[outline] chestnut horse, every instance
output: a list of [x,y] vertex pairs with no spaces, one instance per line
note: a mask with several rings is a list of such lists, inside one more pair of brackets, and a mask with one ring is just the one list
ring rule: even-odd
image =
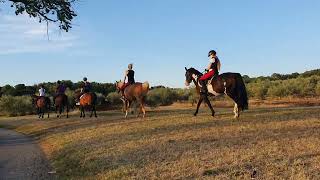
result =
[[[238,118],[240,115],[240,111],[244,111],[244,110],[248,109],[248,100],[246,88],[243,79],[239,73],[224,73],[219,75],[212,78],[208,84],[207,89],[208,87],[208,94],[211,96],[228,95],[235,103],[234,110],[235,118]],[[185,83],[188,87],[192,80],[196,87],[197,92],[201,94],[198,102],[196,111],[194,114],[195,117],[198,113],[199,107],[204,99],[205,103],[206,102],[212,113],[213,117],[215,113],[208,98],[207,94],[200,93],[199,78],[204,75],[197,70],[193,68],[189,69],[185,68],[186,72],[185,75],[186,79]]]
[[[125,88],[124,93],[125,99],[122,99],[125,112],[125,119],[128,115],[128,111],[131,105],[134,101],[138,101],[140,105],[140,109],[138,114],[137,116],[138,118],[142,110],[143,116],[144,119],[146,113],[145,106],[145,99],[147,94],[149,90],[149,83],[147,82],[141,83],[137,82]],[[119,93],[122,87],[123,87],[124,83],[120,81],[121,82],[116,82],[116,87],[118,91]]]
[[82,94],[80,90],[78,90],[75,92],[76,100],[79,104],[81,113],[80,116],[80,117],[85,118],[85,110],[90,108],[91,112],[90,116],[91,118],[94,112],[95,117],[97,117],[96,110],[96,106],[97,98],[96,94],[91,92],[85,93]]
[[49,119],[49,113],[51,106],[51,102],[49,98],[47,97],[41,97],[34,95],[31,96],[32,100],[32,104],[36,107],[38,116],[40,117],[38,118],[44,118],[44,115],[47,110],[48,116]]
[[[64,94],[58,94],[55,98],[55,111],[56,113],[58,118],[62,116],[61,115],[64,110],[64,108],[66,108],[67,118],[70,116],[68,116],[69,110],[69,105],[68,96]],[[59,110],[59,115],[58,113]]]

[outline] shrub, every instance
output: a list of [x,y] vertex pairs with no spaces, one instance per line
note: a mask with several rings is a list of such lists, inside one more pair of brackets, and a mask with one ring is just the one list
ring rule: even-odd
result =
[[15,96],[17,97],[9,96],[4,96],[0,98],[0,112],[2,115],[13,116],[18,116],[23,115],[30,114],[32,113],[34,109],[32,104],[31,97],[27,96]]
[[158,89],[154,89],[148,92],[146,100],[147,105],[154,107],[159,106],[171,105],[171,104],[177,100],[176,95],[176,93],[172,90],[168,88],[156,88]]
[[109,102],[113,105],[118,105],[122,104],[122,101],[120,100],[121,96],[119,93],[115,92],[112,92],[108,94],[106,98],[108,102]]

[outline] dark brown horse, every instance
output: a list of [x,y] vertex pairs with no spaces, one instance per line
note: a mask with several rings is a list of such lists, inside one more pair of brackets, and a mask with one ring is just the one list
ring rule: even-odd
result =
[[[55,104],[55,111],[57,115],[57,117],[61,117],[62,111],[63,113],[64,109],[66,109],[67,117],[68,119],[69,115],[68,117],[69,109],[69,105],[68,96],[64,94],[58,94],[55,98],[54,102]],[[58,113],[59,110],[59,115]]]
[[32,95],[32,104],[36,107],[37,111],[37,116],[38,114],[39,118],[44,118],[45,111],[46,112],[48,113],[48,119],[49,117],[49,113],[51,106],[51,102],[49,98],[47,97],[41,97],[34,95]]
[[91,112],[90,116],[91,118],[94,112],[95,117],[97,117],[96,110],[97,97],[96,94],[91,92],[85,93],[82,94],[80,90],[78,90],[75,92],[76,100],[79,104],[81,113],[80,117],[85,117],[85,110],[87,109],[91,110]]
[[[145,99],[147,94],[149,90],[149,83],[147,82],[143,82],[145,83],[135,83],[125,88],[124,93],[125,99],[121,100],[123,101],[123,108],[125,112],[125,119],[128,115],[128,111],[131,105],[134,101],[138,101],[140,105],[140,109],[138,114],[137,116],[138,118],[142,110],[143,116],[144,119],[146,113],[145,106]],[[118,91],[119,93],[122,86],[123,88],[123,82],[116,82],[116,87]]]
[[[229,96],[235,103],[234,110],[235,118],[238,118],[240,115],[240,111],[244,111],[244,110],[248,109],[248,100],[246,88],[243,79],[239,73],[224,73],[217,76],[210,80],[207,87],[210,96],[214,96],[225,95]],[[213,117],[215,113],[208,98],[207,94],[200,93],[199,79],[203,75],[199,71],[193,68],[189,69],[185,68],[186,72],[185,76],[186,80],[185,82],[187,86],[193,81],[196,86],[197,92],[201,94],[198,102],[196,112],[194,113],[195,117],[198,113],[199,108],[203,100],[206,102],[212,113]]]

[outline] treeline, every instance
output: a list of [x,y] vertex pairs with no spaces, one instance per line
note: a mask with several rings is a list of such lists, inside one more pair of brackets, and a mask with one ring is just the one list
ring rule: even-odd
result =
[[[320,96],[320,69],[309,71],[304,73],[280,74],[272,74],[272,76],[251,78],[245,75],[243,78],[246,83],[248,94],[250,99],[282,98],[285,97],[313,97]],[[19,84],[15,86],[6,85],[0,89],[0,96],[3,95],[0,99],[0,115],[20,115],[32,113],[33,108],[32,107],[29,95],[37,93],[39,85],[29,86],[23,84]],[[181,102],[195,104],[199,97],[194,88],[169,88],[162,86],[156,86],[151,88],[147,96],[146,101],[147,105],[153,107],[169,105],[173,104],[175,102]],[[116,90],[115,85],[111,83],[99,83],[93,82],[92,85],[93,91],[97,94],[99,109],[103,110],[111,107],[118,108],[122,105],[122,101],[120,99],[120,94]],[[63,81],[67,88],[66,94],[67,94],[70,100],[70,106],[74,106],[74,91],[80,87],[80,82],[74,83],[71,81]],[[49,83],[42,83],[45,87],[49,96],[53,96],[56,88],[56,83],[47,82]]]
[[307,71],[301,74],[296,72],[294,73],[288,74],[284,74],[274,73],[270,76],[262,76],[251,78],[249,76],[245,75],[244,74],[243,78],[245,82],[246,83],[250,83],[260,81],[269,81],[286,80],[300,78],[307,78],[313,76],[320,76],[320,69],[316,69],[316,70]]
[[[24,85],[26,84],[19,84],[14,86],[8,85],[6,85],[1,88],[1,94],[5,96],[5,95],[10,96],[21,96],[28,95],[37,94],[40,86],[40,84],[29,86]],[[94,92],[106,95],[110,93],[115,91],[115,85],[111,83],[102,83],[92,82],[91,85],[92,85],[92,89]],[[44,82],[46,83],[41,83],[41,85],[44,85],[47,94],[50,95],[54,95],[57,85],[55,82]],[[66,81],[62,81],[67,88],[68,90],[73,91],[80,88],[81,82],[73,83],[73,82],[69,80],[64,80]]]
[[247,76],[243,77],[246,83],[248,93],[251,98],[260,99],[272,98],[295,97],[311,97],[320,96],[320,69],[316,69],[318,70],[307,71],[301,74],[297,73],[287,74],[279,74],[275,73],[270,76],[264,77],[263,76],[255,78],[251,78]]

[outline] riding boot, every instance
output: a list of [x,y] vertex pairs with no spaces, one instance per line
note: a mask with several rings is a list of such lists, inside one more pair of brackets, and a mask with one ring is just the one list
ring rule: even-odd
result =
[[208,92],[207,88],[207,84],[206,80],[201,80],[199,81],[201,86],[200,92],[204,94],[207,94]]

